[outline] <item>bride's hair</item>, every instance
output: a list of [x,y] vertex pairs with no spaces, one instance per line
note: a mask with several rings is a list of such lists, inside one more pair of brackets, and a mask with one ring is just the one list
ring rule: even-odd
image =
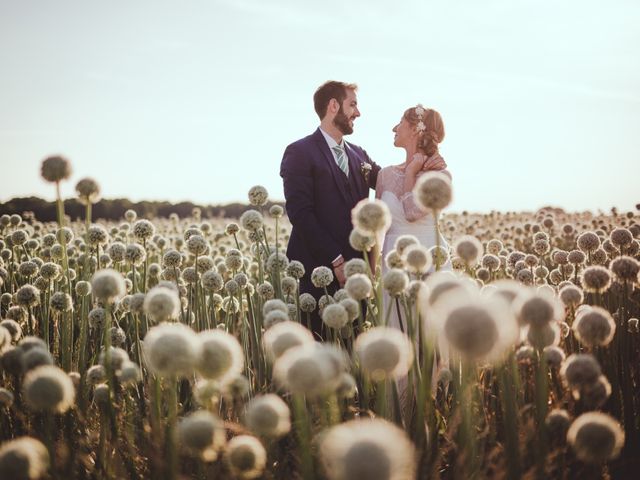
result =
[[[441,115],[436,111],[419,105],[416,107],[412,107],[406,110],[403,116],[411,125],[419,129],[418,149],[428,157],[433,155],[438,152],[438,145],[444,139],[445,133],[444,126]],[[424,128],[418,127],[421,121]]]

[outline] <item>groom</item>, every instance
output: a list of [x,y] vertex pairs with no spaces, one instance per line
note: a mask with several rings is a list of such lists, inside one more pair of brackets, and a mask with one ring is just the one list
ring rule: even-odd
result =
[[[291,144],[285,150],[281,164],[280,174],[283,179],[286,208],[292,227],[287,253],[288,259],[302,261],[306,271],[300,283],[300,293],[309,292],[318,300],[324,293],[323,289],[315,288],[311,282],[310,276],[313,269],[319,266],[326,266],[333,269],[335,280],[328,288],[330,294],[344,284],[344,262],[355,257],[361,258],[362,254],[354,250],[349,243],[349,236],[352,229],[351,210],[361,200],[368,197],[370,188],[374,188],[380,167],[372,161],[364,150],[358,146],[345,142],[343,137],[352,133],[355,119],[360,116],[357,104],[356,85],[335,81],[328,81],[319,87],[314,94],[314,108],[320,119],[320,126],[314,133]],[[316,310],[312,318],[312,331],[321,336],[322,322]]]

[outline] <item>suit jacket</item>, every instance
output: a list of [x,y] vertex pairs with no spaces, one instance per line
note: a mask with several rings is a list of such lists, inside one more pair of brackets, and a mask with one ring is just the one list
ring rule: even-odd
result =
[[[351,248],[348,238],[352,229],[351,210],[361,200],[368,197],[370,187],[374,189],[380,167],[372,161],[364,150],[358,146],[344,142],[349,165],[349,178],[340,170],[321,131],[317,129],[314,133],[289,145],[285,150],[281,164],[280,174],[283,179],[287,213],[292,225],[292,229],[286,254],[290,260],[297,260],[303,263],[306,273],[301,283],[301,291],[308,291],[318,293],[310,284],[309,275],[316,266],[327,266],[331,269],[331,262],[341,253],[346,260],[363,255]],[[366,180],[361,168],[362,163],[370,163],[371,169]]]

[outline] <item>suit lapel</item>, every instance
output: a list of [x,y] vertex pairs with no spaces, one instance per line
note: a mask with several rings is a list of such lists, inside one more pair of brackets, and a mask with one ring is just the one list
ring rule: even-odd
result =
[[[345,143],[345,149],[347,156],[349,160],[350,172],[350,181],[352,181],[352,184],[357,187],[356,192],[361,192],[365,189],[364,180],[362,177],[360,169],[360,161],[359,157],[355,151],[347,142],[343,142]],[[358,201],[360,196],[361,195],[356,195],[355,201]]]
[[335,184],[347,203],[350,203],[350,196],[346,190],[347,180],[344,174],[338,166],[320,129],[318,128],[314,134],[315,140],[319,148],[329,165]]

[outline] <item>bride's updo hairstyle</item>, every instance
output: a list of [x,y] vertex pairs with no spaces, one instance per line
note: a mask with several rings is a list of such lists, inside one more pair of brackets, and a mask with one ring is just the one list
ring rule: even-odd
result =
[[438,145],[444,139],[445,133],[442,118],[438,112],[432,109],[425,108],[419,104],[417,106],[407,109],[403,116],[419,133],[417,149],[429,157],[438,152]]

